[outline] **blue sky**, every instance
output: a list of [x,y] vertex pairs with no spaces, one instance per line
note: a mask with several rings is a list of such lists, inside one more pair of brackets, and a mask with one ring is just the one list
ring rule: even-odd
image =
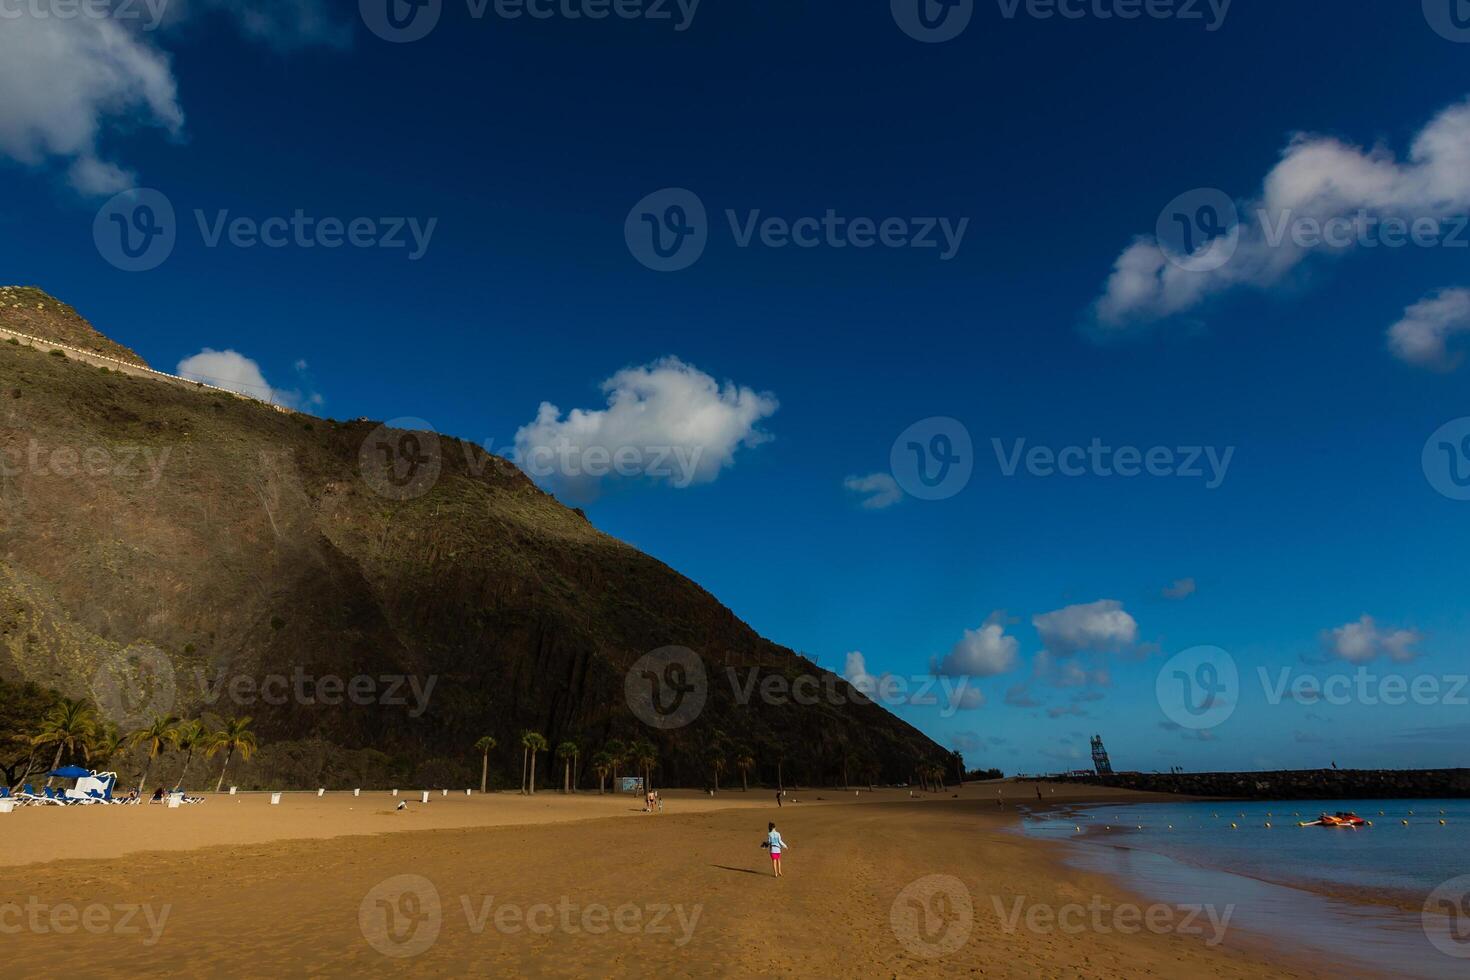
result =
[[[981,1],[963,34],[924,44],[901,31],[887,5],[704,3],[669,20],[476,17],[452,0],[426,38],[391,44],[369,30],[356,6],[284,0],[253,20],[237,0],[175,0],[156,31],[128,19],[12,19],[1,25],[0,280],[44,286],[166,371],[209,349],[239,356],[202,362],[329,417],[417,418],[500,450],[573,438],[601,445],[697,445],[704,465],[688,487],[654,476],[547,482],[607,529],[700,582],[761,632],[840,672],[856,662],[920,686],[931,670],[973,667],[981,707],[897,706],[898,712],[976,764],[1030,772],[1081,765],[1087,734],[1101,732],[1122,769],[1455,764],[1470,721],[1466,606],[1467,503],[1435,491],[1421,457],[1432,432],[1470,413],[1459,333],[1470,323],[1470,249],[1453,247],[1456,217],[1470,212],[1470,128],[1456,111],[1470,95],[1470,46],[1434,29],[1421,6],[1234,5],[1203,20],[1034,17]],[[1193,446],[1231,453],[1222,477],[1005,474],[992,440],[1058,451],[1096,441],[1187,459]],[[734,223],[822,216],[965,225],[952,258],[941,248],[740,246]],[[315,221],[369,219],[375,236],[407,217],[433,232],[416,260],[410,248],[208,245],[209,229],[241,216],[257,224],[299,212]],[[1276,218],[1287,201],[1294,221],[1347,214],[1436,221],[1444,239],[1432,247],[1300,247],[1265,241],[1250,216],[1258,203]],[[94,239],[94,220],[129,185],[161,192],[177,216],[173,250],[150,271],[120,270]],[[1207,729],[1176,722],[1155,687],[1171,655],[1205,644],[1227,651],[1244,679],[1226,719]],[[969,482],[938,500],[915,497],[889,452],[903,431],[932,418],[955,418],[972,441]],[[1269,702],[1258,669],[1324,680],[1358,671],[1440,679],[1443,695],[1423,704]],[[624,230],[635,203],[663,221],[668,187],[690,190],[706,211],[707,247],[687,269],[658,273],[640,264]],[[1218,188],[1243,216],[1237,249],[1220,268],[1153,243],[1161,211],[1180,195],[1195,220],[1203,188]],[[608,411],[608,379],[629,403]],[[1109,280],[1121,259],[1136,278]]]

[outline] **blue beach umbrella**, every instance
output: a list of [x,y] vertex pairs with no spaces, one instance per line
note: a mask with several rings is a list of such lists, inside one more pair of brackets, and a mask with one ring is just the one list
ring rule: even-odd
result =
[[55,770],[48,774],[50,776],[71,779],[78,779],[88,777],[92,775],[91,771],[75,765],[70,765]]

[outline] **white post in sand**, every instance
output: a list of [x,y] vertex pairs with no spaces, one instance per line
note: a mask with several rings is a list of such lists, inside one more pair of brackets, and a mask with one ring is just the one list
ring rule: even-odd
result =
[[465,795],[468,797],[472,795],[472,790],[468,788],[465,791]]
[[422,803],[426,805],[429,801],[429,791],[422,791]]
[[324,788],[319,788],[318,793],[318,798],[323,798],[325,792]]
[[229,795],[234,797],[237,793],[237,786],[231,786],[229,790]]
[[442,794],[440,794],[444,797],[447,797],[448,792],[447,788],[443,788],[442,790]]
[[354,797],[360,797],[360,792],[361,792],[360,788],[356,788],[353,792]]
[[272,794],[270,804],[273,805],[279,805],[281,801],[282,794],[278,792]]
[[397,797],[399,793],[399,789],[393,789],[392,791],[392,795],[393,797]]

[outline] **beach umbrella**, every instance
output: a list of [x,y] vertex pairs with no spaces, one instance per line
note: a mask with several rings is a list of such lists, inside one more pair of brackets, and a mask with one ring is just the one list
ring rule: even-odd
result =
[[77,779],[89,777],[93,774],[91,771],[75,765],[69,765],[50,772],[48,776],[72,779]]

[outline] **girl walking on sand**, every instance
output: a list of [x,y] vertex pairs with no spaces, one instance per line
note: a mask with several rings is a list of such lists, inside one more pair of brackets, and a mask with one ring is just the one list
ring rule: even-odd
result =
[[769,849],[773,864],[774,876],[782,877],[781,864],[782,849],[789,849],[789,845],[783,839],[773,822],[768,824],[768,833],[766,845]]

